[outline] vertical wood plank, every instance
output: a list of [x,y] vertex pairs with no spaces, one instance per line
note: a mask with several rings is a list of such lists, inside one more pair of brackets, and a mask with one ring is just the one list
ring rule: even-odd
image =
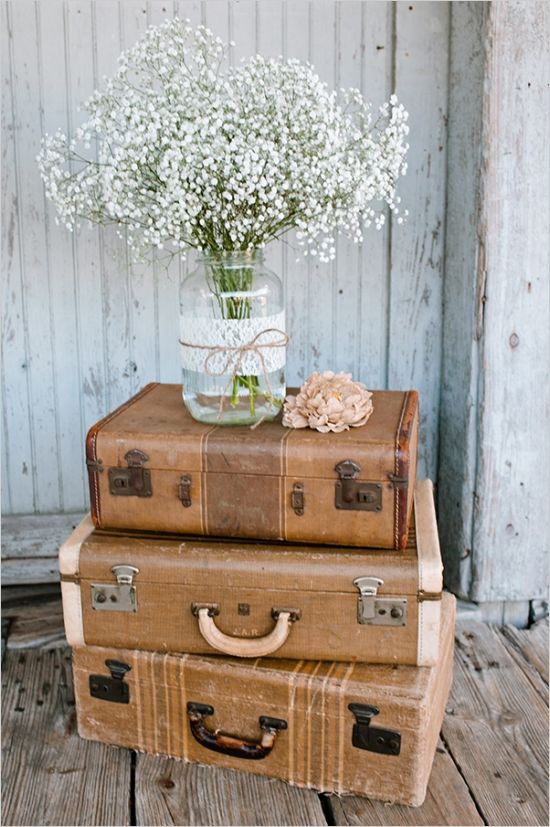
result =
[[[84,431],[106,413],[106,382],[104,328],[103,323],[103,281],[101,267],[101,249],[98,229],[83,221],[81,229],[75,232],[75,278],[81,381],[80,390]],[[75,128],[87,118],[86,113],[78,111],[78,107],[93,93],[96,82],[96,62],[93,38],[92,4],[88,2],[65,3],[65,27],[67,74],[67,100],[69,132],[74,132]],[[87,485],[82,464],[83,474],[84,499],[87,500]],[[83,462],[83,449],[78,458]]]
[[478,238],[484,255],[485,295],[480,321],[480,361],[482,376],[479,409],[479,436],[473,542],[474,565],[470,597],[475,600],[518,600],[546,597],[548,588],[548,564],[550,468],[548,464],[550,396],[548,378],[549,327],[548,322],[548,264],[550,252],[550,179],[548,174],[550,151],[550,51],[550,10],[547,3],[510,0],[489,6],[486,52],[482,184],[483,197]]
[[479,185],[481,165],[482,107],[485,50],[484,41],[486,7],[483,3],[468,2],[451,4],[451,20],[449,96],[449,138],[448,142],[444,297],[443,306],[443,331],[438,488],[441,545],[447,586],[458,594],[468,595],[471,578],[474,495],[477,443],[477,424],[479,345],[477,317],[482,305],[482,263],[477,260],[479,205]]
[[32,455],[30,472],[33,478],[35,508],[39,510],[57,510],[60,506],[59,478],[51,329],[50,325],[49,266],[42,185],[36,164],[41,135],[39,115],[41,108],[35,6],[26,1],[9,5],[13,38],[12,63],[13,81],[15,85],[14,114],[16,148],[16,180],[19,215],[23,323],[26,345],[27,384],[29,416],[32,430]]
[[[58,427],[56,435],[60,465],[60,508],[69,511],[82,506],[83,498],[82,476],[83,472],[82,457],[83,424],[81,418],[81,403],[79,366],[80,347],[75,299],[74,238],[65,228],[55,223],[55,207],[47,201],[45,213],[45,224],[47,236],[52,322],[51,333],[54,358],[55,402]],[[46,7],[42,2],[36,5],[40,65],[39,70],[42,106],[41,131],[52,135],[59,127],[68,133],[68,125],[65,42],[64,33],[64,2],[55,0]]]
[[419,475],[434,478],[437,464],[437,422],[441,368],[442,263],[444,234],[446,117],[447,105],[447,64],[449,25],[448,3],[428,2],[419,3],[397,2],[396,10],[395,90],[410,114],[409,171],[400,187],[403,207],[409,210],[411,218],[401,226],[392,221],[388,385],[395,388],[415,387],[421,393],[421,415]]
[[[106,410],[111,410],[131,395],[131,361],[129,353],[130,333],[130,300],[128,278],[128,255],[125,240],[118,237],[115,226],[100,228],[102,284],[102,309],[106,356],[106,385],[107,389]],[[96,70],[99,84],[103,87],[103,78],[112,76],[117,69],[117,60],[122,48],[120,28],[119,4],[108,0],[95,0],[92,7],[92,18],[95,35],[95,52]]]
[[[307,377],[310,371],[309,332],[309,297],[311,271],[308,259],[303,257],[293,234],[289,233],[283,242],[285,249],[285,275],[286,317],[287,329],[290,339],[287,351],[286,381],[288,386],[300,386]],[[298,59],[305,62],[310,59],[310,28],[312,9],[308,0],[293,0],[284,4],[285,42],[286,57]]]
[[16,513],[34,509],[34,492],[32,474],[32,437],[29,416],[27,373],[28,360],[24,329],[24,311],[21,275],[21,250],[22,242],[19,223],[20,205],[16,180],[17,158],[14,107],[17,90],[10,59],[14,48],[10,6],[2,5],[2,182],[2,242],[4,277],[2,296],[2,326],[3,330],[2,369],[4,380],[4,391],[2,395],[3,453],[3,508]]
[[[308,303],[309,311],[309,357],[311,370],[324,370],[334,368],[334,344],[336,332],[334,328],[334,284],[337,262],[327,264],[319,262],[318,257],[308,257],[310,270]],[[333,89],[335,81],[335,61],[337,8],[334,0],[320,0],[311,5],[312,16],[310,22],[310,59],[319,77]]]
[[[359,280],[356,304],[357,309],[354,324],[358,331],[355,340],[357,350],[356,359],[356,370],[359,380],[365,382],[369,388],[383,388],[387,387],[389,290],[390,268],[390,227],[388,221],[381,230],[370,228],[365,231],[364,241],[358,251]],[[362,53],[361,90],[365,98],[373,104],[373,111],[391,96],[393,81],[393,29],[395,14],[395,4],[386,2],[361,3],[361,45]],[[347,48],[348,32],[342,29],[342,35]]]

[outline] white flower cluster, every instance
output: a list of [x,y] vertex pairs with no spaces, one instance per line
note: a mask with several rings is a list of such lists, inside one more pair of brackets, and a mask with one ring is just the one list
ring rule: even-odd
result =
[[206,28],[192,29],[188,22],[175,19],[149,31],[134,47],[119,57],[119,72],[85,103],[89,120],[70,140],[60,132],[45,138],[38,160],[48,196],[55,204],[60,219],[71,230],[83,219],[126,227],[129,244],[134,248],[171,246],[182,251],[188,246],[210,250],[253,250],[293,228],[306,253],[326,261],[334,258],[336,234],[340,232],[358,242],[366,225],[383,226],[385,204],[398,213],[397,178],[406,172],[407,113],[394,96],[381,107],[377,123],[358,90],[341,91],[341,98],[322,83],[309,64],[255,57],[234,68],[225,68],[227,47]]

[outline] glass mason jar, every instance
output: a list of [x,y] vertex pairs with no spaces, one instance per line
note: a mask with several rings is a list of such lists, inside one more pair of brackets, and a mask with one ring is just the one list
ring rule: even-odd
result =
[[256,251],[202,254],[195,269],[183,280],[180,290],[180,338],[183,374],[183,399],[191,415],[197,420],[208,423],[235,425],[252,424],[273,419],[282,407],[286,391],[284,375],[286,343],[283,285],[279,277],[265,266],[263,254]]

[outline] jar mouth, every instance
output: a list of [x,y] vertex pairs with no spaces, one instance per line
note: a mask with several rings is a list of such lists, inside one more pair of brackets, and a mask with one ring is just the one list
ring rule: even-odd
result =
[[212,265],[223,265],[225,268],[230,267],[251,267],[263,262],[264,258],[264,254],[262,250],[241,251],[237,250],[231,251],[200,251],[196,261]]

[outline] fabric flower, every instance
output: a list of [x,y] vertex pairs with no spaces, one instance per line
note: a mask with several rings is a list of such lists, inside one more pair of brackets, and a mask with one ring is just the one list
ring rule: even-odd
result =
[[322,373],[314,372],[302,386],[297,396],[286,396],[282,424],[287,427],[294,428],[310,427],[324,433],[331,431],[338,432],[365,425],[373,410],[372,395],[362,383],[353,381],[350,373],[335,373],[330,370]]

